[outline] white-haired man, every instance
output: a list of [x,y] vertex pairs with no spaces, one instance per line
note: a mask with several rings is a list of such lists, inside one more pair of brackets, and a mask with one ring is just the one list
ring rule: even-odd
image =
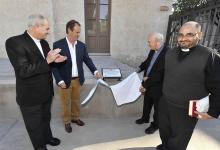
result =
[[136,121],[137,124],[149,123],[150,117],[150,113],[153,106],[154,106],[154,111],[153,120],[150,125],[145,131],[146,134],[153,134],[157,129],[158,131],[158,103],[160,98],[162,94],[162,86],[164,70],[164,59],[167,49],[164,45],[163,35],[159,33],[150,33],[148,36],[147,40],[149,48],[151,49],[147,58],[139,67],[141,71],[144,70],[144,75],[142,85],[139,90],[143,93],[144,93],[144,98],[143,113],[141,118],[137,120]]
[[52,132],[50,126],[51,112],[51,106],[53,94],[53,85],[51,69],[51,64],[56,63],[63,62],[66,58],[66,57],[59,55],[60,49],[50,50],[49,45],[45,39],[49,33],[49,24],[47,19],[41,15],[35,14],[29,16],[27,32],[25,30],[24,34],[12,37],[6,40],[6,50],[11,63],[14,67],[16,79],[16,100],[20,108],[24,121],[27,130],[32,143],[35,150],[47,150],[46,145],[47,144],[55,146],[60,144],[60,140],[52,136]]

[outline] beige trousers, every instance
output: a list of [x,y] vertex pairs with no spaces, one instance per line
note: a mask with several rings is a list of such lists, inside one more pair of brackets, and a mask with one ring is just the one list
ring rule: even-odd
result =
[[59,94],[60,94],[62,117],[64,124],[69,123],[73,120],[79,119],[80,115],[80,85],[79,78],[75,78],[77,79],[72,80],[69,88],[64,89],[60,87],[59,90]]

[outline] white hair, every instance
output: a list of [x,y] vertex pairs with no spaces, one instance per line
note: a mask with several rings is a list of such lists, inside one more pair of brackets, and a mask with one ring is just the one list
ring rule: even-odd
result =
[[163,34],[162,34],[158,32],[154,32],[153,34],[152,32],[152,36],[154,36],[160,43],[161,44],[165,43],[164,42],[164,38]]
[[29,16],[28,19],[27,27],[29,28],[36,25],[40,25],[43,24],[43,23],[45,20],[46,19],[43,15],[39,14],[33,14]]

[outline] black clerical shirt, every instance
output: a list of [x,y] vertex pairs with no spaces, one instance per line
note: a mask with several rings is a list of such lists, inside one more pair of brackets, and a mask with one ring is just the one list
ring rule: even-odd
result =
[[[209,106],[208,114],[216,118],[220,115],[220,57],[214,53],[217,53],[213,50],[212,54],[209,57],[206,64],[205,71],[205,84],[210,94],[211,94],[209,98],[210,99],[209,103],[210,107]],[[178,60],[180,61],[184,60],[184,58],[192,52],[196,47],[192,47],[194,48],[190,48],[188,52],[184,51],[182,51],[179,47]]]

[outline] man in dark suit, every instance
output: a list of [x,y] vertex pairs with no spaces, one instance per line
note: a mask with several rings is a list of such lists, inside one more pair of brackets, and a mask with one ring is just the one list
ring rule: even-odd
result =
[[65,57],[59,54],[60,50],[58,49],[51,51],[49,45],[45,39],[49,32],[49,26],[48,21],[45,17],[37,14],[29,16],[28,21],[28,28],[24,34],[12,37],[6,40],[6,50],[11,63],[14,67],[16,79],[16,99],[21,111],[24,121],[27,130],[34,148],[36,150],[47,150],[46,145],[47,144],[55,146],[60,144],[60,140],[53,137],[50,126],[51,114],[51,105],[53,94],[53,85],[51,69],[51,64],[54,62],[61,62],[65,60]]
[[141,71],[145,70],[142,85],[139,90],[144,93],[144,98],[143,113],[141,118],[137,120],[136,121],[137,124],[149,123],[151,108],[152,110],[152,106],[154,106],[154,110],[153,121],[151,124],[145,131],[146,134],[153,134],[158,128],[158,103],[160,98],[162,94],[162,86],[164,70],[164,59],[167,48],[164,45],[163,39],[163,35],[159,33],[151,33],[148,37],[148,44],[150,48],[151,49],[147,58],[139,67]]
[[[59,92],[61,100],[62,117],[65,127],[66,132],[72,132],[72,128],[70,122],[75,123],[80,126],[84,126],[84,122],[80,118],[80,88],[83,84],[85,79],[84,76],[83,65],[83,61],[87,65],[90,70],[97,78],[101,78],[101,74],[97,70],[95,66],[89,56],[87,50],[86,45],[80,41],[78,39],[80,35],[80,23],[74,20],[70,20],[66,25],[66,32],[67,36],[64,38],[54,43],[53,47],[62,49],[61,54],[67,56],[67,61],[57,65],[53,68],[53,72],[56,82],[59,87]],[[71,107],[69,111],[69,103]],[[72,95],[69,97],[67,96]]]

